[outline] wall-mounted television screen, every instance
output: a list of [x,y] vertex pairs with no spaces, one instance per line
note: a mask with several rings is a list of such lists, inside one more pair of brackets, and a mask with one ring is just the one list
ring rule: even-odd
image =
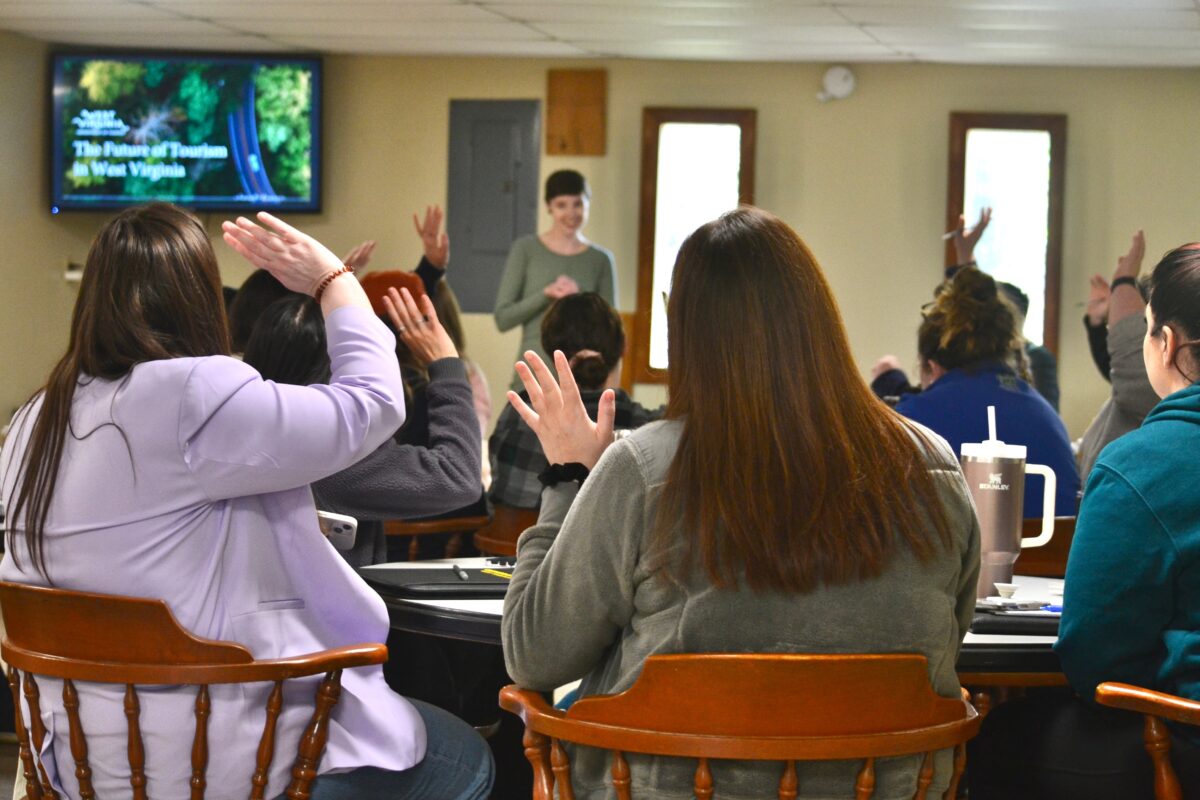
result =
[[267,208],[283,211],[320,211],[320,140],[321,60],[296,56],[199,55],[62,52],[51,55],[52,88],[51,212],[118,208],[158,200],[206,210],[249,210]]

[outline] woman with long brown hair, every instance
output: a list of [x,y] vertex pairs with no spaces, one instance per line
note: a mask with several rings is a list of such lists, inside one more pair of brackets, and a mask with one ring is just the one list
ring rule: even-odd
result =
[[[675,265],[668,307],[670,397],[665,421],[644,426],[613,445],[611,392],[602,399],[597,423],[588,420],[565,356],[554,353],[558,382],[535,353],[516,367],[529,393],[532,409],[510,392],[509,399],[538,435],[549,461],[538,524],[523,534],[504,611],[503,640],[508,672],[523,686],[544,690],[581,677],[583,695],[628,689],[651,654],[688,652],[918,652],[928,657],[931,684],[944,697],[958,696],[955,656],[972,616],[979,563],[979,530],[956,459],[943,440],[896,414],[874,397],[856,370],[835,300],[810,250],[786,224],[764,211],[743,207],[701,227],[683,243]],[[779,779],[776,768],[726,761],[713,765],[714,784],[734,796],[771,796]],[[629,757],[634,787],[658,796],[689,785],[694,762]],[[819,762],[800,767],[803,796],[843,796],[852,792],[855,764]],[[606,798],[606,754],[585,750],[576,755],[572,776],[577,798]],[[920,763],[908,757],[878,767],[880,796],[912,796]],[[948,752],[937,758],[937,784],[944,790],[951,774]]]
[[[9,513],[2,580],[73,590],[164,599],[182,626],[201,638],[239,642],[260,659],[282,658],[367,641],[384,642],[389,624],[383,604],[320,534],[309,484],[354,464],[388,439],[405,416],[393,338],[377,318],[350,270],[319,242],[267,214],[224,224],[224,239],[257,267],[268,269],[287,289],[313,296],[324,316],[331,368],[326,386],[287,386],[265,381],[252,367],[231,358],[216,258],[201,222],[175,206],[154,204],[123,211],[100,231],[89,251],[66,350],[43,389],[18,412],[0,458],[0,484]],[[312,798],[481,798],[491,783],[491,760],[483,740],[460,720],[391,693],[377,667],[346,670]],[[254,772],[254,749],[245,747],[245,730],[262,729],[269,686],[210,686],[208,797],[231,800]],[[154,798],[181,800],[191,795],[185,770],[193,738],[178,722],[191,716],[195,691],[167,689],[143,695],[139,721],[147,753],[147,790]],[[80,683],[78,693],[94,788],[101,798],[129,792],[125,737],[104,733],[125,729],[121,686]],[[72,762],[61,690],[45,678],[40,715],[51,742],[40,756],[45,776],[63,796],[79,797]],[[310,689],[299,686],[285,694],[275,741],[295,742],[308,718]],[[266,797],[282,795],[289,761],[277,754],[270,769]],[[420,325],[415,305],[407,318]]]

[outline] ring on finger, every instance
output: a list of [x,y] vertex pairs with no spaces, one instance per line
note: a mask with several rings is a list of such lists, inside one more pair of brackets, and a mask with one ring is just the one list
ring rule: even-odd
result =
[[407,328],[407,327],[402,325],[398,327],[398,333],[402,335],[406,332]]

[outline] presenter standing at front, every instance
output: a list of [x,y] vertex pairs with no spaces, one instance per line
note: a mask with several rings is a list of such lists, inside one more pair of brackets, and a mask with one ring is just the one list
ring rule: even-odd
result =
[[[514,242],[510,250],[499,289],[494,312],[497,328],[503,332],[521,324],[522,334],[518,357],[530,349],[549,361],[540,344],[540,327],[542,318],[551,304],[561,297],[584,291],[595,292],[615,307],[616,282],[615,267],[611,252],[590,242],[581,232],[588,219],[590,190],[584,176],[573,170],[559,170],[548,176],[545,187],[545,200],[552,222],[551,228],[542,234],[523,237]],[[518,391],[523,387],[515,375],[511,386]]]

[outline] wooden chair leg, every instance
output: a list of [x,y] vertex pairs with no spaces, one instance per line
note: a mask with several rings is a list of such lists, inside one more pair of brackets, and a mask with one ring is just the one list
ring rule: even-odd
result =
[[326,674],[318,687],[313,715],[301,738],[297,756],[292,771],[292,779],[286,792],[287,800],[309,800],[312,781],[316,779],[318,767],[328,738],[330,714],[340,698],[341,690],[341,670],[334,670]]
[[533,800],[553,800],[553,791],[554,781],[550,766],[547,752],[548,746],[548,738],[543,735],[526,728],[523,738],[524,752],[531,765],[533,772]]
[[72,680],[63,680],[63,702],[67,715],[70,747],[75,765],[75,774],[79,788],[81,800],[94,800],[95,794],[91,781],[92,773],[89,764],[86,737],[82,727],[79,712],[80,705],[77,691]]
[[798,797],[799,787],[798,778],[795,761],[787,761],[779,785],[778,794],[779,800],[794,800]]
[[865,761],[863,766],[859,772],[855,784],[856,795],[856,800],[867,800],[873,796],[876,782],[876,778],[874,764],[874,758],[868,757]]
[[945,800],[954,800],[957,796],[959,783],[966,767],[967,756],[965,743],[956,746],[954,750],[953,769],[950,784],[947,791],[944,796]]
[[552,738],[550,755],[555,785],[558,789],[560,800],[576,800],[571,780],[569,759],[560,741]]
[[[24,676],[23,689],[30,714],[30,723],[29,730],[37,767],[37,773],[40,777],[42,794],[51,800],[59,800],[51,784],[46,770],[40,758],[40,754],[45,740],[46,732],[41,716],[40,703],[40,690],[33,675],[27,672]],[[144,800],[144,798],[135,798],[135,800]]]
[[10,666],[8,672],[8,678],[14,706],[14,721],[19,747],[19,757],[26,783],[26,800],[42,800],[42,793],[31,748],[29,732],[23,721],[20,684],[21,673]]
[[1144,715],[1144,745],[1153,763],[1155,775],[1155,800],[1183,800],[1183,795],[1176,775],[1170,760],[1170,736],[1168,728],[1161,719],[1152,715]]

